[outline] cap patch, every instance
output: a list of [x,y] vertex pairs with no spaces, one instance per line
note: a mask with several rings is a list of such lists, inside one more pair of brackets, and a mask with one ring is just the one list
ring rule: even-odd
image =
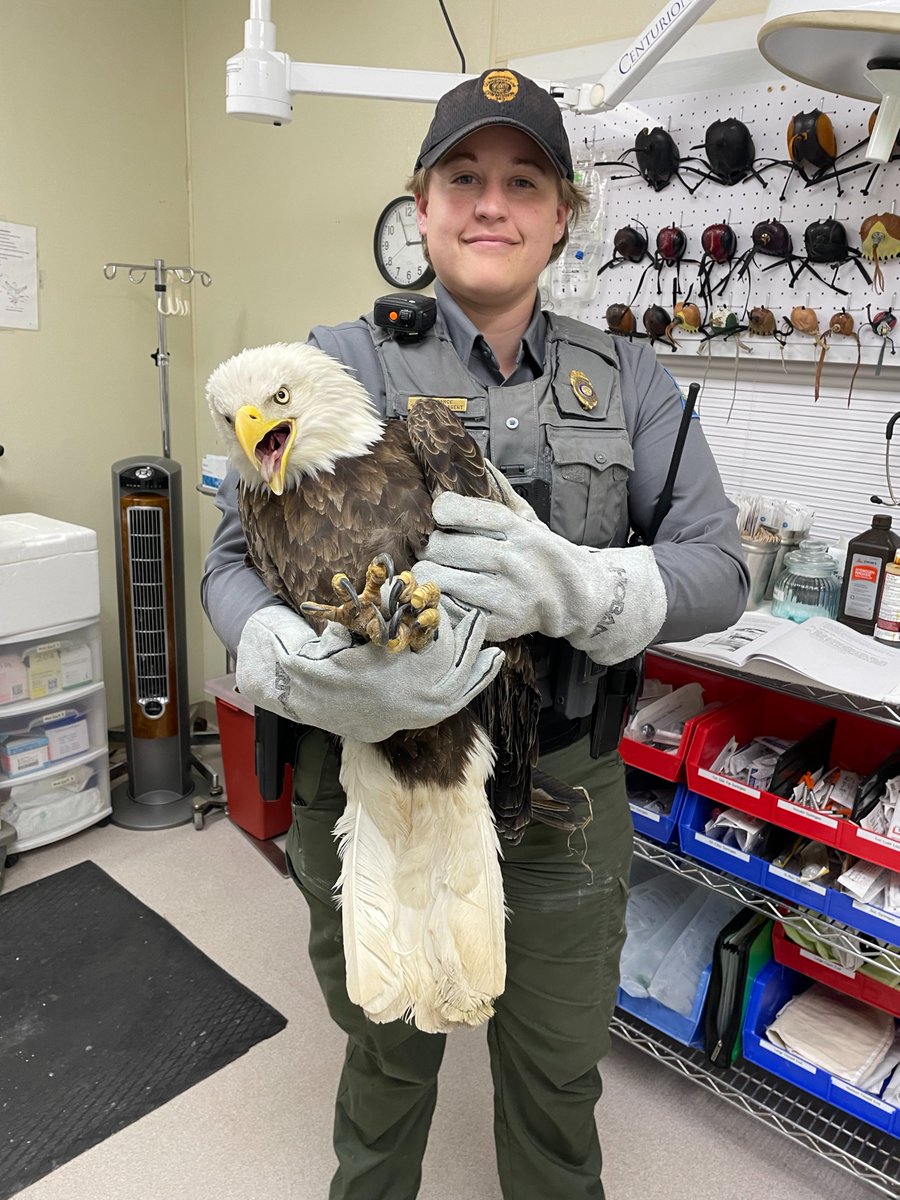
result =
[[517,96],[519,89],[518,79],[512,72],[505,70],[490,71],[485,77],[482,84],[482,92],[486,99],[500,103],[511,101]]

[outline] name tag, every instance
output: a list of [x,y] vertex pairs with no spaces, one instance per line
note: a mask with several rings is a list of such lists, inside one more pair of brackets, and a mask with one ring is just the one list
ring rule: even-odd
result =
[[431,399],[436,400],[448,407],[451,411],[459,413],[466,413],[468,406],[468,399],[461,397],[440,397],[410,396],[407,403],[408,411],[421,399]]

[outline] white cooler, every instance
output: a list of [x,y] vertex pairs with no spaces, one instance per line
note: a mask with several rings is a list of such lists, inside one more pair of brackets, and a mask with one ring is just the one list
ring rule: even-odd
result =
[[33,513],[0,515],[0,639],[10,640],[19,634],[90,620],[100,613],[98,549],[96,531]]

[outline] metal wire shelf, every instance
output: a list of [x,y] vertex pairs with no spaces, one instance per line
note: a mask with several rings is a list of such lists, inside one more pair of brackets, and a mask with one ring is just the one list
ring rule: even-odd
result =
[[616,1009],[610,1030],[623,1040],[800,1145],[814,1152],[894,1200],[900,1199],[900,1141],[836,1110],[826,1103],[803,1093],[739,1060],[737,1065],[721,1071],[710,1071],[701,1052],[677,1043],[631,1016]]
[[636,832],[634,836],[635,853],[638,857],[729,897],[763,915],[811,935],[839,951],[853,953],[861,952],[867,956],[878,957],[880,967],[900,979],[900,949],[894,954],[885,951],[882,944],[861,932],[845,929],[822,914],[814,913],[789,901],[757,889],[695,860],[670,847],[660,845]]
[[823,685],[810,684],[773,678],[743,670],[731,665],[690,656],[659,647],[652,647],[652,654],[731,678],[738,679],[765,689],[811,701],[836,710],[862,716],[880,723],[900,726],[900,703],[879,701],[871,698],[834,691]]

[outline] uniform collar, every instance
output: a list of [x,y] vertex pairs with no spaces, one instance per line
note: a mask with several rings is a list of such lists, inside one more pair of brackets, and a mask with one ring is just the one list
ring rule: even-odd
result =
[[[455,350],[463,363],[480,377],[487,367],[497,377],[493,382],[503,382],[493,355],[483,336],[440,282],[436,281],[434,286],[438,312]],[[522,338],[513,375],[505,382],[514,383],[524,382],[538,378],[543,372],[545,345],[548,327],[547,320],[540,307],[540,296],[538,292],[530,322]]]

